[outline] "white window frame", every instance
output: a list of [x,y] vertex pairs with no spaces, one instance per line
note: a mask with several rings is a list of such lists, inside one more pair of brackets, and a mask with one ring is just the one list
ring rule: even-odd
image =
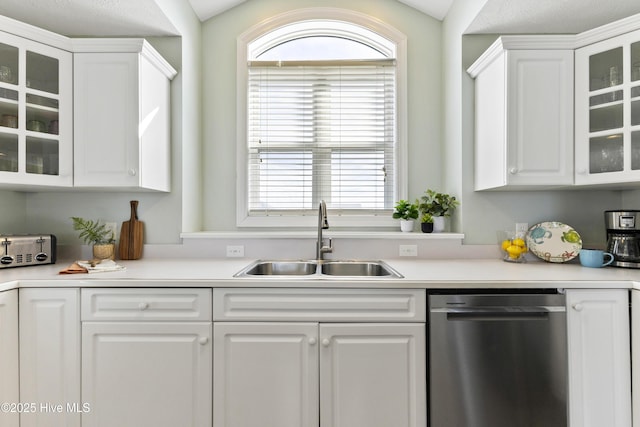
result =
[[[247,136],[247,82],[248,74],[247,61],[249,44],[265,34],[293,23],[311,20],[326,20],[341,21],[361,26],[374,32],[394,43],[396,47],[396,87],[397,91],[396,122],[396,173],[397,199],[407,198],[407,85],[406,36],[394,28],[383,22],[368,15],[353,11],[335,8],[306,8],[283,13],[254,26],[238,37],[237,42],[237,172],[236,223],[238,227],[283,228],[298,227],[305,228],[317,225],[316,215],[284,216],[249,216],[248,211],[248,163],[246,146]],[[331,227],[367,228],[376,227],[397,227],[397,222],[391,218],[391,214],[385,215],[370,214],[357,215],[331,216]]]

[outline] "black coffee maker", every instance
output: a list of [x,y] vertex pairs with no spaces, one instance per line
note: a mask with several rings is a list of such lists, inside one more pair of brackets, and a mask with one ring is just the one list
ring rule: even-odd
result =
[[604,212],[607,235],[607,246],[606,251],[610,253],[614,256],[613,266],[632,268],[640,268],[640,210],[612,210]]

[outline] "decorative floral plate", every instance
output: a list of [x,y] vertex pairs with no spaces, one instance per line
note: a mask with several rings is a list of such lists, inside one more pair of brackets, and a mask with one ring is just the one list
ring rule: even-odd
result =
[[532,226],[528,231],[526,237],[527,245],[530,251],[538,257],[549,262],[562,263],[577,257],[582,247],[582,241],[580,235],[571,227],[565,224],[558,222],[544,222]]

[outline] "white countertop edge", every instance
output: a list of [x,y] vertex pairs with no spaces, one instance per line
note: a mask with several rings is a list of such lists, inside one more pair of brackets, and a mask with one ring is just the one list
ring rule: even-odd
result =
[[626,269],[609,267],[597,269],[583,267],[578,263],[557,264],[541,262],[533,262],[522,264],[507,263],[493,259],[423,260],[388,259],[383,260],[405,278],[304,277],[259,277],[237,278],[232,276],[255,260],[245,258],[234,259],[144,259],[133,261],[117,261],[127,268],[121,271],[90,274],[61,275],[57,273],[69,264],[62,261],[56,264],[22,268],[9,268],[0,270],[0,291],[29,287],[64,288],[102,287],[179,288],[191,287],[232,288],[304,288],[437,289],[541,289],[545,288],[570,289],[640,289],[640,270]]

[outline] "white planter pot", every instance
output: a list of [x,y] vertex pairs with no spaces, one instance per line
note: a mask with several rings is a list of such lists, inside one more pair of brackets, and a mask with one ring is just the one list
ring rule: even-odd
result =
[[446,228],[446,217],[442,216],[438,216],[433,218],[433,224],[434,224],[433,228],[433,232],[436,233],[440,232],[444,232]]
[[414,220],[407,220],[401,219],[400,222],[400,227],[402,232],[412,232],[414,227]]

